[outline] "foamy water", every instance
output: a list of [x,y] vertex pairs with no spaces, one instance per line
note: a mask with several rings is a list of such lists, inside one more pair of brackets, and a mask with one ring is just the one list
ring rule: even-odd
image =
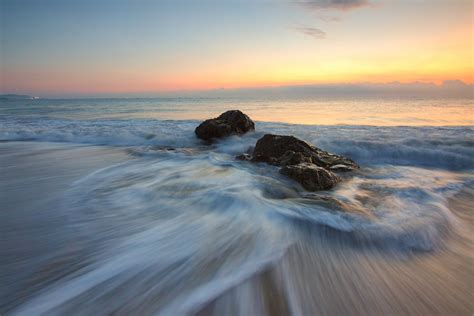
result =
[[[306,114],[314,121],[321,113],[323,101],[301,101],[292,109],[286,101],[264,104],[259,101],[239,101],[238,106],[225,100],[213,101],[213,107],[205,106],[205,100],[86,100],[44,101],[37,103],[0,104],[0,157],[3,179],[0,228],[2,233],[0,311],[21,315],[44,314],[131,314],[186,315],[190,314],[247,315],[382,314],[472,314],[472,203],[474,183],[474,131],[470,101],[437,101],[439,110],[461,114],[456,120],[426,115],[434,101],[390,101],[375,112],[373,100],[350,102],[332,101],[337,107],[326,106],[328,116],[338,119],[318,125],[291,125],[291,118]],[[266,133],[295,135],[321,148],[350,157],[362,165],[360,170],[344,177],[344,181],[333,190],[315,193],[307,193],[296,183],[285,178],[272,166],[237,161],[233,158],[247,149]],[[256,131],[240,137],[234,136],[209,146],[199,141],[192,132],[202,116],[213,117],[228,108],[242,108],[257,120],[266,113],[273,122],[257,122]],[[402,118],[383,114],[395,106],[407,110]]]

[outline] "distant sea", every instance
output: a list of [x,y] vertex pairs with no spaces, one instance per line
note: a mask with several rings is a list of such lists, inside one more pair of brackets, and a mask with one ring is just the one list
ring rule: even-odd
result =
[[382,126],[461,126],[474,125],[473,111],[474,105],[473,99],[463,99],[387,98],[346,98],[342,97],[326,98],[275,98],[258,98],[242,97],[240,98],[155,98],[141,99],[137,98],[123,99],[35,99],[1,100],[0,107],[1,118],[41,118],[75,120],[104,120],[119,119],[123,120],[142,119],[169,120],[203,120],[231,108],[237,108],[249,114],[254,120],[268,122],[315,125],[359,125]]
[[[473,313],[472,280],[474,169],[474,103],[472,99],[289,98],[157,98],[153,99],[49,99],[0,101],[0,236],[0,314],[95,314],[230,315],[274,315],[421,314],[468,315]],[[274,166],[237,161],[233,157],[248,150],[266,133],[294,135],[325,150],[348,156],[362,166],[331,191],[307,193],[296,183],[281,176]],[[208,146],[195,137],[194,128],[204,119],[215,117],[228,109],[240,109],[256,121],[256,131],[242,136],[233,136]]]

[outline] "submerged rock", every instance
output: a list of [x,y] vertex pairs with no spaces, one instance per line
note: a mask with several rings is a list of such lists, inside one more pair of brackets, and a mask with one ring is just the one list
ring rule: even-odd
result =
[[248,154],[244,153],[244,154],[239,155],[235,157],[235,159],[243,161],[251,161],[252,157],[250,154]]
[[292,179],[298,181],[306,190],[310,191],[325,190],[330,189],[336,185],[340,180],[338,176],[328,170],[310,163],[299,163],[301,164],[286,166],[280,169],[280,173],[287,176]]
[[343,156],[330,153],[313,146],[304,141],[293,136],[289,136],[266,134],[257,141],[253,155],[253,161],[259,161],[281,166],[296,165],[302,163],[311,163],[324,168],[337,167],[338,171],[347,171],[359,168],[359,166],[352,160]]
[[195,133],[197,137],[205,140],[209,140],[226,137],[234,134],[239,135],[255,129],[255,125],[253,121],[245,114],[238,110],[230,110],[223,113],[217,118],[209,119],[203,122],[195,129]]

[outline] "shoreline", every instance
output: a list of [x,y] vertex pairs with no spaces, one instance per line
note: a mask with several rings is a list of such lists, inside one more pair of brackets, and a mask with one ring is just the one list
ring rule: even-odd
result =
[[[472,188],[465,189],[449,199],[449,208],[464,224],[464,228],[442,239],[444,245],[431,251],[402,251],[397,249],[360,246],[348,234],[323,226],[294,221],[285,221],[276,226],[289,231],[294,240],[282,259],[221,294],[211,301],[192,309],[199,315],[220,315],[241,312],[251,314],[285,315],[290,311],[303,314],[381,314],[469,314],[474,308],[471,298],[473,272],[470,257],[473,241],[468,233],[473,221],[469,203],[474,198]],[[108,255],[103,258],[98,250],[110,243],[114,245],[114,238],[101,245],[104,236],[94,234],[101,231],[101,226],[88,228],[81,233],[66,228],[69,222],[67,212],[79,211],[64,204],[65,192],[78,180],[105,167],[107,172],[100,179],[106,180],[132,168],[145,179],[163,171],[148,171],[138,164],[142,159],[130,156],[125,147],[74,145],[63,143],[29,142],[0,143],[0,161],[8,172],[3,174],[7,180],[4,184],[9,190],[2,190],[7,198],[2,206],[2,230],[7,236],[2,261],[2,283],[9,286],[1,291],[1,312],[17,312],[26,304],[55,288],[61,291],[61,283],[82,270],[81,274],[107,262]],[[76,312],[115,310],[120,313],[130,313],[139,310],[146,314],[166,306],[166,294],[148,296],[140,290],[117,310],[106,301],[98,300],[96,306],[84,306],[79,295],[59,310],[66,312],[82,305]],[[193,271],[190,275],[172,282],[159,293],[180,293],[177,285],[193,289],[193,282],[186,282],[186,278],[212,276],[220,264],[231,259],[224,254],[215,253],[213,264],[206,264],[206,269]],[[132,278],[117,290],[99,283],[99,293],[127,293],[127,285],[154,280],[159,284],[161,274],[155,276],[152,271],[131,270],[140,275],[144,273],[144,280]],[[145,166],[171,158],[182,159],[179,153],[168,152],[144,158]],[[158,256],[161,252],[159,242],[143,239],[141,243],[150,244],[150,255]],[[248,245],[238,242],[228,250],[246,253]],[[184,235],[179,240],[190,242],[186,237],[187,231],[178,220],[178,234]],[[223,177],[233,168],[216,170],[214,181]],[[244,240],[257,238],[256,232],[248,231],[249,237],[235,235]],[[242,229],[240,221],[231,217],[229,223],[237,222],[234,233]],[[212,221],[225,218],[233,213],[211,216]],[[21,259],[31,272],[27,273],[16,261]],[[124,179],[109,179],[120,188]],[[174,274],[181,265],[170,265],[169,271]],[[258,217],[251,220],[258,226],[263,218]],[[140,199],[131,204],[121,205],[127,207],[141,204]],[[92,177],[91,181],[101,187],[109,182],[100,184]],[[143,264],[154,258],[143,257]],[[135,225],[130,220],[123,227]],[[142,179],[132,176],[133,183]],[[111,165],[125,163],[109,170]],[[115,226],[104,226],[105,232]],[[91,211],[86,205],[84,215]],[[120,283],[121,277],[119,273],[115,278]],[[142,196],[136,192],[131,197]],[[198,214],[196,220],[206,214]],[[123,238],[128,239],[126,231]]]
[[[291,314],[304,315],[314,314],[329,315],[370,315],[374,314],[399,315],[409,314],[426,315],[470,315],[474,309],[471,293],[474,288],[472,281],[474,270],[470,256],[474,248],[474,239],[470,233],[474,224],[470,203],[474,198],[474,188],[465,188],[449,200],[450,209],[457,214],[464,213],[469,220],[463,236],[450,236],[442,250],[437,250],[426,253],[413,253],[401,257],[395,252],[391,253],[371,248],[362,249],[353,247],[334,233],[327,234],[328,229],[307,232],[311,237],[303,237],[291,247],[282,260],[241,284],[227,291],[201,308],[197,316],[245,313],[248,305],[256,307],[251,311],[260,315],[282,316]],[[230,302],[239,301],[242,292],[249,288],[259,289],[238,304],[233,306]]]

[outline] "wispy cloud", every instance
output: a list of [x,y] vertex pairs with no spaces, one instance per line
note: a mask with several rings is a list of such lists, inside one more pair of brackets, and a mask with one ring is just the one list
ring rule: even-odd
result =
[[316,39],[322,39],[326,38],[326,33],[323,31],[317,28],[306,26],[298,26],[293,28],[295,29],[295,30],[305,35],[312,37]]
[[297,2],[305,7],[316,10],[334,10],[345,11],[367,6],[370,4],[368,0],[297,0]]
[[[341,20],[340,12],[347,11],[363,7],[372,5],[372,0],[294,0],[296,4],[300,5],[313,13],[317,18],[326,22],[332,22]],[[318,39],[322,39],[326,38],[326,33],[320,29],[303,25],[293,28],[297,31],[308,36]]]

